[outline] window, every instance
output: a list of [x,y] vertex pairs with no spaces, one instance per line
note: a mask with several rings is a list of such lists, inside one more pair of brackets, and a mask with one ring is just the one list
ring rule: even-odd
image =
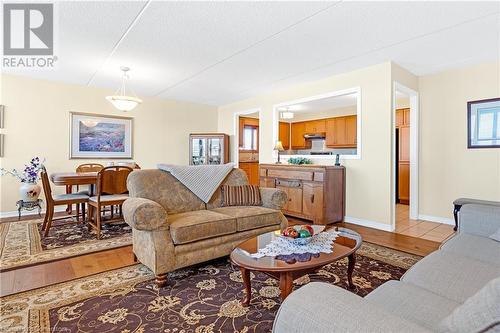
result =
[[469,124],[468,133],[468,148],[500,147],[500,99],[495,99],[493,100],[487,100],[471,102],[468,103],[468,120]]
[[249,126],[245,125],[243,129],[243,150],[252,150],[256,151],[258,146],[258,127],[253,126]]

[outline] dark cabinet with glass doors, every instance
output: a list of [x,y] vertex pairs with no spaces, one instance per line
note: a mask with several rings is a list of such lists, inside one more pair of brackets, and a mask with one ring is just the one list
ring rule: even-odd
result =
[[224,164],[229,162],[229,135],[219,133],[209,134],[194,134],[190,134],[189,141],[190,139],[190,165],[217,165]]

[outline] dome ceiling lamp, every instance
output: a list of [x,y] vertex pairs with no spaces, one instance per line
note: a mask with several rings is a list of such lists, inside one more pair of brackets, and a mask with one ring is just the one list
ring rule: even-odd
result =
[[130,111],[134,109],[138,105],[142,103],[142,100],[135,95],[131,89],[127,95],[126,83],[129,78],[128,72],[130,69],[129,67],[121,66],[120,69],[123,73],[122,82],[121,86],[114,95],[105,97],[116,109],[123,111]]

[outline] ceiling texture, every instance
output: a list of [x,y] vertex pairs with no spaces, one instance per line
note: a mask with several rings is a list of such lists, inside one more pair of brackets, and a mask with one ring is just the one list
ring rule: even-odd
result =
[[57,69],[42,71],[10,71],[10,73],[77,84],[115,89],[119,86],[121,74],[119,66],[131,66],[130,85],[137,95],[174,99],[213,105],[222,105],[290,86],[319,79],[386,61],[393,61],[416,75],[423,75],[500,58],[500,2],[352,2],[344,1],[322,2],[172,2],[148,1],[73,1],[56,3],[56,41]]

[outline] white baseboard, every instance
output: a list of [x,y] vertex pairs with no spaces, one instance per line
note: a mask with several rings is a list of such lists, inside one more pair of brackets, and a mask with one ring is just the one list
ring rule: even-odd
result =
[[418,217],[419,220],[434,222],[451,225],[455,226],[455,222],[454,219],[450,218],[435,216],[434,216],[419,214]]
[[[0,218],[18,217],[18,211],[16,210],[12,211],[0,212]],[[26,211],[24,210],[21,212],[22,216],[33,215],[38,215],[38,210],[36,209],[32,211]],[[63,212],[66,210],[66,206],[57,206],[59,207],[55,207],[55,212]],[[45,209],[43,207],[40,213],[44,214],[45,213]]]
[[391,232],[393,231],[392,226],[388,224],[384,224],[382,223],[369,220],[363,219],[347,216],[345,216],[344,219],[345,222],[372,228],[386,231]]

